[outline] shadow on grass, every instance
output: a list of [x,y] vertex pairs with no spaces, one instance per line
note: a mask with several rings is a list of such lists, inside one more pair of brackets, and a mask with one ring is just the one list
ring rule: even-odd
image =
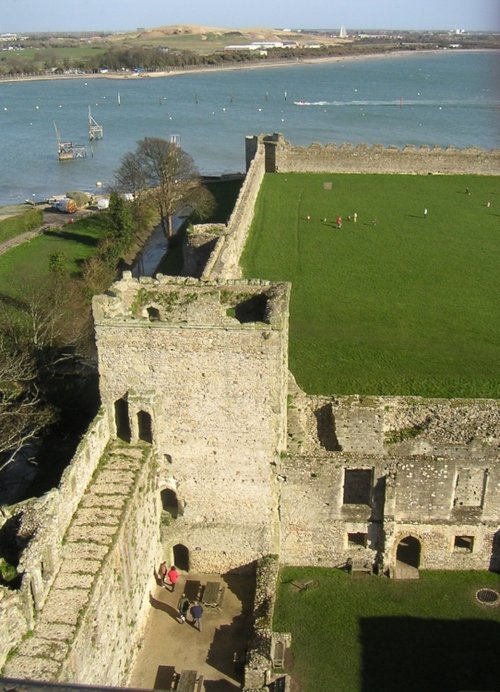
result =
[[73,232],[63,231],[53,231],[49,230],[44,232],[44,236],[48,236],[63,239],[81,243],[82,244],[92,247],[96,247],[98,243],[98,239],[95,238],[88,235]]
[[453,621],[403,617],[399,618],[380,617],[360,619],[360,637],[362,649],[362,692],[389,692],[433,690],[444,692],[454,692],[458,690],[498,690],[498,643],[500,639],[500,623],[472,619]]

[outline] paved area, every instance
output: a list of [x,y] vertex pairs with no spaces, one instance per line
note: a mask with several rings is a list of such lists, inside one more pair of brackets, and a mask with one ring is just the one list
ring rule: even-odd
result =
[[[241,689],[242,671],[235,667],[233,660],[234,655],[243,656],[247,645],[250,626],[250,616],[254,590],[254,577],[244,575],[222,575],[190,574],[181,576],[174,593],[158,585],[150,595],[151,611],[145,627],[143,641],[136,655],[128,684],[133,687],[151,689],[170,689],[173,674],[186,670],[197,670],[204,678],[206,692],[230,692]],[[223,601],[220,608],[204,607],[201,633],[189,622],[181,624],[177,616],[177,604],[184,590],[190,600],[194,599],[200,585],[219,579],[225,588]]]

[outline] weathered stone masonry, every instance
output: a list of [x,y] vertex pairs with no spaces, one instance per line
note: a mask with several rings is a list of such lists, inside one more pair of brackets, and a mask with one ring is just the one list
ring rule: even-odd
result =
[[81,444],[58,489],[43,498],[4,509],[4,522],[19,523],[19,536],[26,542],[17,567],[23,576],[19,590],[0,589],[0,657],[6,676],[112,685],[123,685],[147,610],[153,571],[160,558],[179,561],[182,568],[209,572],[243,568],[266,556],[258,572],[257,605],[266,614],[256,624],[262,635],[250,657],[245,676],[247,687],[257,688],[269,680],[270,654],[276,635],[271,632],[273,589],[279,563],[336,566],[360,554],[379,572],[393,574],[397,560],[408,560],[419,568],[500,570],[500,409],[498,401],[433,400],[393,397],[311,397],[300,391],[287,369],[289,284],[242,280],[239,265],[264,173],[278,171],[452,173],[497,174],[500,169],[499,151],[332,146],[294,147],[278,135],[247,138],[248,173],[228,226],[194,227],[184,248],[187,277],[134,280],[127,274],[94,302],[102,409]]

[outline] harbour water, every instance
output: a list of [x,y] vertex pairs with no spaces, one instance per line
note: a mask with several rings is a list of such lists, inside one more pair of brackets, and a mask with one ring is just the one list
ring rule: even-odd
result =
[[[11,204],[75,190],[96,191],[96,182],[109,185],[124,153],[134,149],[137,141],[147,136],[167,138],[179,134],[181,146],[193,157],[201,173],[210,175],[244,170],[244,136],[278,131],[295,144],[346,142],[403,146],[407,144],[494,148],[500,148],[500,97],[498,83],[499,52],[446,51],[331,62],[297,63],[284,66],[181,74],[162,78],[100,79],[73,79],[0,83],[0,204]],[[63,140],[87,144],[87,159],[58,162],[55,122]],[[104,139],[90,143],[88,139],[88,107],[96,121],[104,126]]]

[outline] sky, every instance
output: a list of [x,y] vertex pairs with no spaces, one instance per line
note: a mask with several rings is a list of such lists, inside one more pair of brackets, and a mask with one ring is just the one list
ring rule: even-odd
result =
[[253,0],[249,3],[232,0],[112,0],[0,0],[0,34],[8,32],[63,31],[83,31],[104,30],[123,31],[177,24],[194,24],[225,28],[269,27],[280,28],[328,28],[367,29],[371,28],[431,30],[440,29],[478,31],[500,31],[500,0],[309,0],[302,2],[291,0]]

